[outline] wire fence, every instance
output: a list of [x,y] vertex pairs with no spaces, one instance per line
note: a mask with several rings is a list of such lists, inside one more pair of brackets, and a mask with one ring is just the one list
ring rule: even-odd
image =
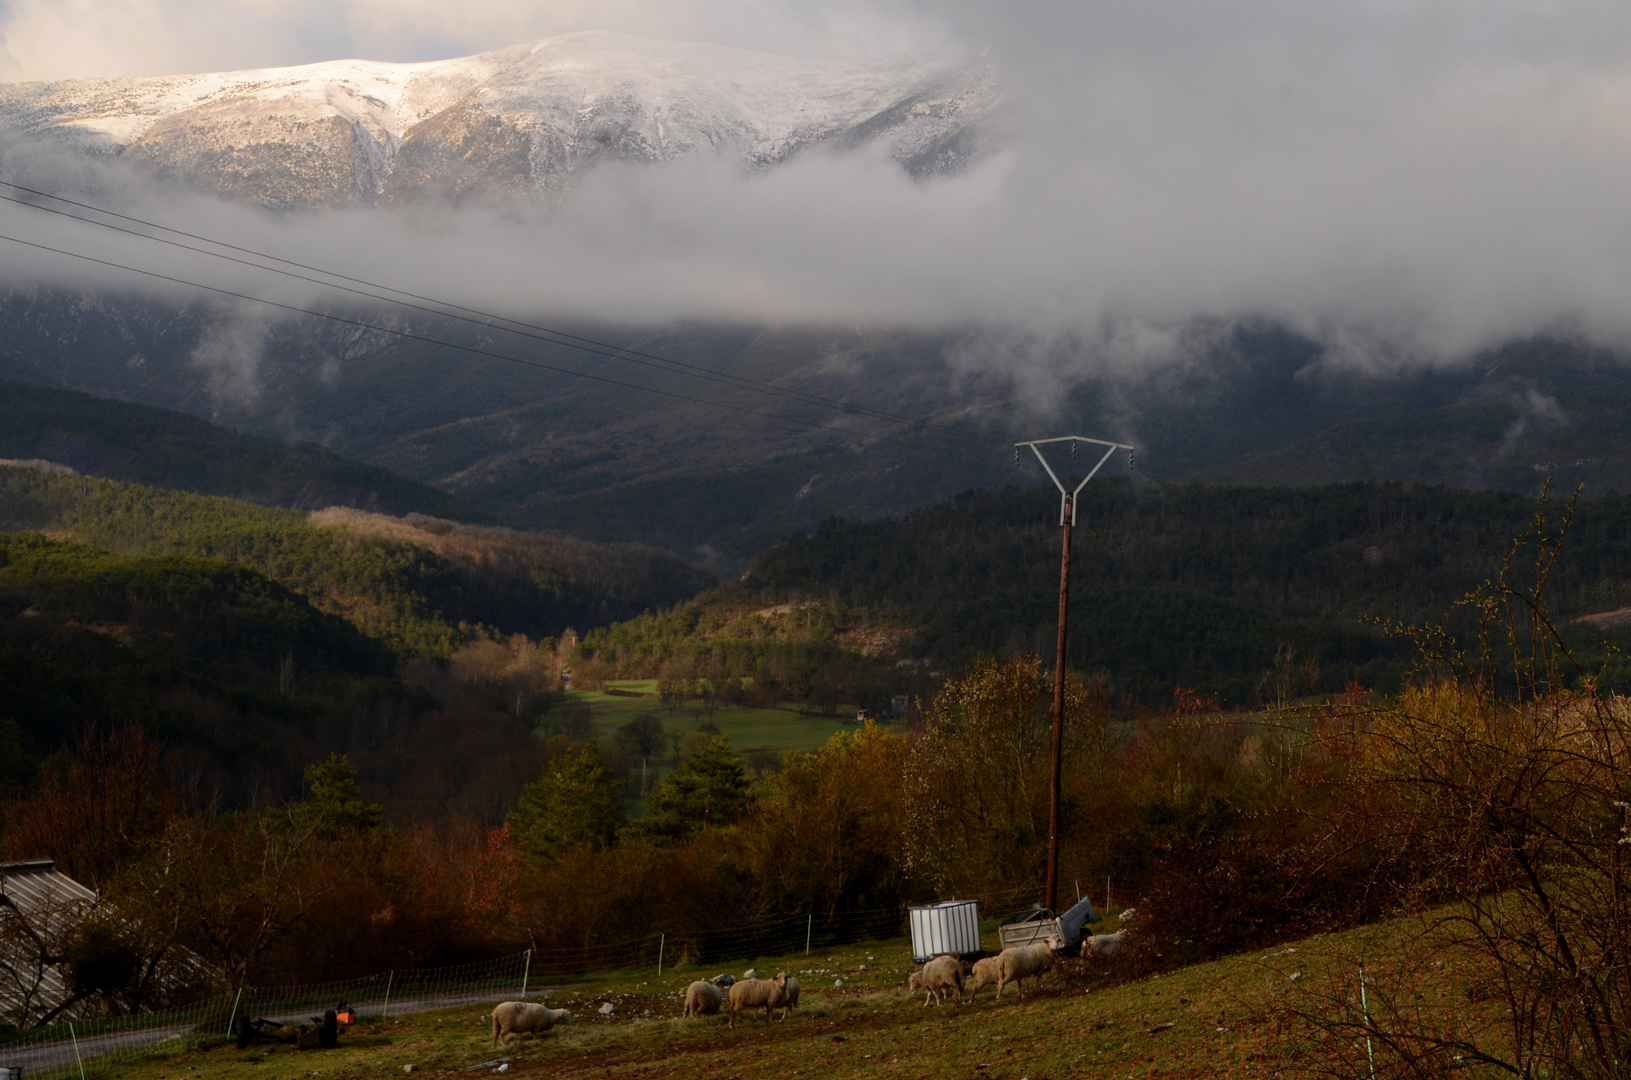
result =
[[[0,1033],[0,1068],[20,1068],[29,1080],[74,1077],[153,1055],[218,1044],[233,1037],[241,1018],[295,1027],[320,1024],[323,1012],[346,1002],[357,1017],[387,1017],[474,1003],[540,996],[553,985],[595,973],[634,969],[715,966],[728,962],[818,952],[865,942],[881,942],[901,938],[908,932],[905,904],[871,909],[787,914],[734,926],[671,933],[659,931],[619,941],[533,949],[480,963],[434,968],[399,969],[361,978],[286,986],[237,988],[182,1009],[68,1023]],[[976,897],[987,919],[999,919],[1028,905],[1036,890],[1027,889]],[[1137,894],[1130,883],[1111,886],[1110,899],[1126,902]],[[1106,890],[1103,882],[1091,895],[1097,905]]]

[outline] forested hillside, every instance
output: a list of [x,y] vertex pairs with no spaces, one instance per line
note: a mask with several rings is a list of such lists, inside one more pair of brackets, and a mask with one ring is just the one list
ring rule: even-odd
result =
[[[1384,688],[1398,685],[1410,661],[1401,642],[1384,637],[1376,620],[1418,622],[1439,616],[1460,596],[1497,572],[1513,540],[1537,512],[1535,500],[1516,494],[1366,483],[1300,490],[1158,485],[1111,480],[1084,491],[1074,545],[1071,662],[1082,671],[1105,671],[1118,692],[1148,703],[1170,701],[1175,687],[1214,693],[1233,706],[1355,683]],[[1058,496],[1045,488],[1009,488],[965,494],[897,520],[830,522],[765,552],[742,581],[673,612],[610,628],[585,640],[585,652],[618,671],[655,674],[665,666],[701,665],[729,675],[769,674],[789,635],[807,644],[800,656],[825,672],[891,667],[956,671],[980,653],[1033,651],[1052,657],[1059,557]],[[1583,503],[1552,586],[1554,601],[1566,617],[1631,605],[1631,498],[1611,497]],[[1575,624],[1582,639],[1598,636],[1586,624]]]
[[24,468],[0,467],[0,782],[26,786],[40,760],[88,732],[141,727],[178,753],[198,797],[240,807],[294,796],[305,765],[331,751],[348,752],[363,779],[397,818],[447,817],[491,823],[501,819],[540,758],[533,730],[560,695],[555,637],[674,604],[714,582],[672,554],[416,517],[403,519],[333,508],[312,515],[238,500]]
[[1596,493],[1631,489],[1631,389],[1601,385],[1463,401],[1446,407],[1339,424],[1288,447],[1196,471],[1189,478],[1206,484],[1316,485],[1372,479],[1534,492],[1548,476],[1559,489],[1582,483]]
[[713,581],[672,554],[627,546],[598,545],[562,538],[459,525],[430,518],[395,519],[336,509],[311,515],[239,501],[90,478],[58,476],[36,470],[0,467],[0,531],[42,530],[126,554],[201,556],[250,566],[305,596],[321,610],[341,615],[403,654],[449,655],[482,628],[536,638],[557,636],[569,626],[582,630],[687,599]]
[[[412,697],[407,687],[388,685],[394,662],[389,650],[341,618],[318,611],[304,597],[249,568],[213,560],[179,556],[129,557],[23,532],[0,535],[0,779],[14,790],[29,783],[40,758],[93,732],[140,726],[175,746],[203,784],[231,777],[264,784],[273,777],[285,746],[314,750],[326,700],[366,708],[368,696]],[[235,803],[238,792],[220,792]]]
[[8,381],[0,381],[0,459],[52,461],[84,474],[203,493],[231,496],[269,505],[308,510],[337,505],[395,514],[417,512],[460,521],[480,520],[481,514],[452,496],[379,467],[350,460],[311,442],[290,443],[234,432],[185,413]]

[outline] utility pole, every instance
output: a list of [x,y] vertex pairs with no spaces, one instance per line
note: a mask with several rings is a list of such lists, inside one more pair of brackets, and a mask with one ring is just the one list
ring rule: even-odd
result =
[[[1021,447],[1029,447],[1061,493],[1060,523],[1063,535],[1062,544],[1056,663],[1054,671],[1050,795],[1050,811],[1046,895],[1046,907],[1057,915],[1058,851],[1059,846],[1065,674],[1072,532],[1075,524],[1077,495],[1118,450],[1127,450],[1130,469],[1134,447],[1124,444],[1078,436],[1077,435],[1015,443],[1015,459],[1018,464]],[[1074,489],[1069,489],[1060,479],[1042,452],[1042,446],[1068,442],[1073,459],[1077,454],[1078,444],[1104,448],[1103,455]]]

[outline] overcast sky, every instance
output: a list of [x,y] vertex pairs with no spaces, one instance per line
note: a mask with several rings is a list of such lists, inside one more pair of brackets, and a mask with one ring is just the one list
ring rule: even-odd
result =
[[576,30],[609,30],[656,38],[693,40],[814,57],[896,52],[950,39],[952,31],[946,21],[901,2],[809,3],[792,0],[461,0],[455,4],[442,0],[0,0],[0,81],[45,80],[110,75],[162,74],[290,65],[347,57],[401,61],[443,59]]
[[[573,313],[926,323],[966,320],[1090,339],[1129,356],[1171,349],[1179,327],[1199,318],[1272,317],[1322,337],[1353,362],[1446,362],[1518,334],[1564,331],[1621,346],[1631,330],[1631,4],[1556,0],[1177,0],[1165,3],[1038,0],[842,3],[718,0],[0,0],[0,76],[7,80],[228,69],[354,56],[392,60],[438,59],[582,28],[700,40],[822,58],[959,46],[989,54],[1016,102],[1004,153],[960,178],[915,185],[874,160],[810,158],[764,178],[700,168],[660,178],[627,175],[541,217],[533,231],[471,219],[434,238],[464,286],[500,300],[519,275]],[[371,245],[394,249],[393,267],[412,264],[413,236],[362,241],[371,226],[353,220],[305,228],[303,244],[354,232],[330,257]]]

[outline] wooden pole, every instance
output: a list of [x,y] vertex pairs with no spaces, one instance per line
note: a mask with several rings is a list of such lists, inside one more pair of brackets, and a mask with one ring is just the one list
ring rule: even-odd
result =
[[1050,793],[1050,817],[1048,851],[1046,907],[1057,915],[1058,856],[1060,820],[1062,752],[1064,720],[1064,701],[1071,546],[1074,513],[1073,500],[1067,499],[1064,511],[1056,661],[1053,692],[1053,718]]

